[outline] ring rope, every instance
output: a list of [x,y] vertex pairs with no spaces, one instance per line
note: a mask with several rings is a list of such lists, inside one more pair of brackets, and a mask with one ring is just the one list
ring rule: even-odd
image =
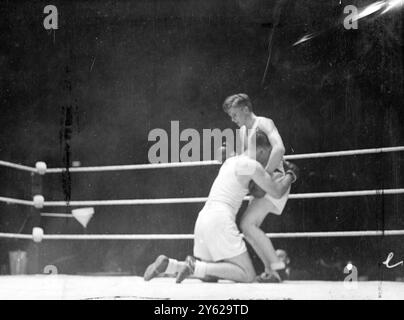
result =
[[34,206],[34,205],[33,201],[24,200],[12,198],[6,197],[0,197],[0,202],[3,202],[9,204],[17,204],[29,206]]
[[399,188],[397,189],[388,189],[368,190],[350,191],[328,192],[311,193],[291,194],[289,195],[289,199],[301,199],[320,198],[339,197],[362,196],[368,196],[381,195],[404,194],[404,188]]
[[[79,234],[81,235],[73,234],[46,234],[42,236],[42,240],[190,240],[194,239],[194,234],[92,234],[88,235]],[[349,237],[372,236],[395,236],[404,235],[404,230],[370,230],[368,231],[341,231],[319,232],[300,232],[278,233],[267,233],[266,235],[271,238],[308,238],[331,237]],[[0,233],[0,238],[25,239],[31,240],[33,236],[29,234],[5,233]]]
[[[78,167],[62,168],[50,168],[46,169],[46,173],[62,173],[67,171],[72,172],[92,172],[115,171],[138,170],[147,169],[171,168],[200,166],[219,165],[222,163],[216,160],[208,160],[206,161],[178,162],[164,163],[141,164],[123,165],[99,166]],[[394,147],[387,147],[367,149],[361,149],[340,151],[330,152],[312,153],[289,155],[284,156],[285,161],[286,160],[333,157],[342,156],[348,156],[366,154],[372,154],[404,151],[404,146],[398,146]],[[38,169],[31,167],[12,163],[0,160],[0,165],[22,170],[33,172],[38,172]]]
[[23,239],[32,240],[33,238],[33,236],[28,234],[24,234],[10,233],[0,233],[0,238],[11,239]]
[[[222,164],[216,160],[208,160],[206,161],[200,161],[182,162],[160,163],[141,164],[125,165],[98,166],[82,167],[73,167],[69,168],[69,172],[93,172],[116,171],[138,170],[145,169],[154,169],[186,167],[217,165]],[[45,171],[48,173],[60,173],[65,172],[68,170],[65,168],[50,168]]]
[[42,213],[40,214],[42,217],[46,217],[63,218],[73,218],[75,217],[71,214],[57,213]]
[[[168,204],[191,203],[202,203],[207,201],[208,197],[192,197],[188,198],[171,198],[149,199],[132,199],[110,200],[81,200],[66,202],[68,201],[45,201],[42,205],[48,207],[71,206],[109,206],[132,205],[147,205]],[[354,196],[372,196],[383,195],[404,194],[404,188],[400,188],[398,189],[363,190],[355,191],[325,192],[311,193],[290,194],[288,199],[301,199],[324,198],[349,197]],[[0,197],[0,202],[5,202],[9,204],[20,204],[24,205],[35,206],[34,202],[30,201],[10,198]],[[247,201],[251,199],[251,196],[247,196],[242,200]]]
[[350,150],[330,152],[315,153],[311,153],[292,155],[288,155],[284,156],[285,160],[303,159],[314,158],[336,157],[341,156],[348,156],[368,154],[386,153],[393,152],[397,152],[404,151],[404,146],[398,146],[396,147],[388,147],[378,148],[364,149]]
[[32,167],[27,166],[18,164],[5,161],[0,160],[0,166],[3,166],[12,168],[24,171],[35,172],[37,172],[37,169]]
[[[206,197],[195,197],[191,198],[173,198],[151,199],[134,199],[112,200],[95,200],[73,201],[68,202],[64,201],[45,201],[43,205],[51,207],[56,206],[107,206],[111,205],[115,206],[124,205],[142,205],[165,204],[192,203],[199,203],[206,202],[208,198]],[[404,194],[404,188],[401,189],[370,190],[353,191],[331,192],[310,193],[290,194],[288,198],[291,199],[301,199],[324,198],[346,197],[353,196],[366,196],[381,195]],[[243,201],[249,201],[252,197],[246,196]]]
[[[222,163],[214,159],[207,161],[179,162],[165,163],[145,164],[125,165],[105,166],[75,167],[69,168],[69,172],[91,172],[132,170],[149,169],[166,168],[189,167],[198,166],[219,165]],[[299,159],[318,158],[342,156],[347,156],[365,154],[395,152],[404,151],[404,146],[399,146],[397,147],[378,148],[368,149],[363,149],[342,151],[318,153],[313,153],[293,155],[288,155],[284,156],[284,160]],[[67,168],[51,168],[47,169],[47,173],[59,173],[66,172]]]

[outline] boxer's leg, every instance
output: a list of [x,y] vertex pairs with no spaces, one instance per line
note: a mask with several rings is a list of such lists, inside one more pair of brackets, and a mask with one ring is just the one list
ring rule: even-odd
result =
[[275,212],[278,210],[267,198],[253,198],[243,215],[240,223],[240,227],[246,239],[253,248],[265,266],[265,271],[268,272],[273,269],[282,268],[283,265],[276,254],[276,253],[271,241],[261,229],[260,227],[267,214],[272,211]]
[[164,255],[159,255],[153,263],[148,266],[144,274],[144,281],[148,281],[152,279],[161,275],[168,275],[175,276],[181,268],[185,265],[185,261],[179,261],[175,259],[171,259]]
[[227,209],[220,211],[217,210],[206,213],[198,219],[195,230],[194,255],[203,261],[198,261],[193,257],[187,257],[186,261],[187,265],[178,273],[177,282],[181,282],[184,279],[191,276],[206,280],[206,276],[240,282],[252,282],[255,278],[255,271],[246,247],[245,242],[235,222],[234,214]]
[[233,258],[227,259],[221,262],[212,263],[208,263],[206,271],[207,275],[238,282],[253,282],[256,276],[255,270],[248,252],[242,254]]
[[216,262],[209,262],[199,261],[192,257],[187,257],[186,262],[186,266],[182,267],[177,276],[177,283],[181,282],[186,278],[190,277],[195,278],[204,279],[208,276],[231,281],[247,283],[255,281],[256,274],[252,262],[248,253],[245,252],[235,257]]

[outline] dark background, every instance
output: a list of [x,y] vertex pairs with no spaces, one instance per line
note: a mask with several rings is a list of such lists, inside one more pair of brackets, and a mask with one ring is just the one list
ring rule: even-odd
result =
[[[273,16],[275,1],[251,0],[205,1],[177,0],[131,1],[53,1],[59,12],[59,30],[49,32],[43,28],[43,1],[2,1],[0,5],[0,84],[0,159],[32,166],[40,159],[51,167],[68,166],[73,161],[80,161],[82,166],[142,163],[148,163],[148,133],[155,128],[169,129],[171,120],[179,120],[181,129],[236,128],[220,107],[227,95],[244,92],[251,97],[256,113],[273,119],[284,141],[287,154],[294,154],[403,145],[403,11],[395,10],[381,16],[377,14],[359,20],[359,30],[344,30],[342,23],[344,5],[368,6],[372,1],[281,1],[279,24]],[[44,179],[44,195],[47,200],[83,200],[206,196],[219,167],[194,168],[57,175],[46,175]],[[402,277],[403,267],[387,270],[379,265],[392,250],[396,260],[404,260],[403,237],[354,238],[274,239],[275,247],[287,249],[298,279],[343,279],[342,267],[349,259],[357,266],[359,273],[373,279]],[[290,200],[282,216],[269,216],[262,226],[268,232],[404,229],[403,196],[395,196],[300,200]],[[54,263],[62,273],[125,272],[141,275],[146,267],[160,252],[181,260],[192,251],[192,240],[167,241],[45,241],[39,247],[41,267]],[[403,187],[403,153],[303,160],[295,161],[302,169],[302,179],[292,188],[292,193],[393,188]],[[85,231],[75,220],[43,218],[40,222],[46,233],[192,233],[195,220],[202,204],[96,207],[96,213]],[[0,196],[31,199],[31,179],[28,173],[0,167]],[[14,205],[0,204],[0,232],[30,232],[29,208]],[[28,250],[31,256],[35,246],[31,241],[0,240],[0,264],[7,273],[8,251],[16,249]],[[262,81],[268,56],[269,35],[275,24],[272,54],[267,77]],[[299,45],[292,45],[303,36],[315,32],[317,37]],[[57,208],[46,212],[69,212]],[[258,271],[263,267],[255,260]]]

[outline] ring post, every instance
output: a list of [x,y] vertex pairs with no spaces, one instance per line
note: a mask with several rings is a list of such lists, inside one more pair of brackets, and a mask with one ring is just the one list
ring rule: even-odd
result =
[[[38,274],[42,273],[40,269],[40,243],[33,241],[32,246],[32,252],[29,261],[30,268],[29,269],[29,273]],[[36,173],[32,172],[31,175],[31,193],[33,198],[38,195],[42,195],[43,189],[43,176],[40,172]],[[37,206],[31,206],[30,213],[32,223],[30,225],[31,231],[41,226],[41,209]]]

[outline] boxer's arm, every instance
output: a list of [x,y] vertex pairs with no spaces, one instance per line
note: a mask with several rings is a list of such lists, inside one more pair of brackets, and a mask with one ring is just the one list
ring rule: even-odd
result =
[[237,175],[246,179],[251,179],[263,190],[270,195],[275,198],[280,198],[282,195],[280,187],[272,178],[260,163],[255,160],[251,159],[242,159],[237,165],[236,171]]
[[259,128],[266,133],[270,143],[271,143],[272,149],[266,169],[270,173],[274,172],[277,168],[282,160],[285,152],[285,148],[281,137],[273,121],[267,118],[263,118],[260,124]]
[[265,196],[266,194],[266,192],[257,185],[254,181],[255,180],[250,180],[248,188],[249,189],[249,193],[255,198],[261,198]]
[[254,182],[262,189],[267,193],[273,197],[279,199],[277,198],[281,198],[282,194],[278,184],[273,180],[270,174],[257,162],[256,163],[256,170],[254,170],[254,172],[251,177]]
[[243,126],[239,129],[235,131],[238,132],[238,138],[236,141],[235,150],[236,148],[236,154],[240,155],[241,154],[247,149],[246,132],[246,128],[247,127]]

